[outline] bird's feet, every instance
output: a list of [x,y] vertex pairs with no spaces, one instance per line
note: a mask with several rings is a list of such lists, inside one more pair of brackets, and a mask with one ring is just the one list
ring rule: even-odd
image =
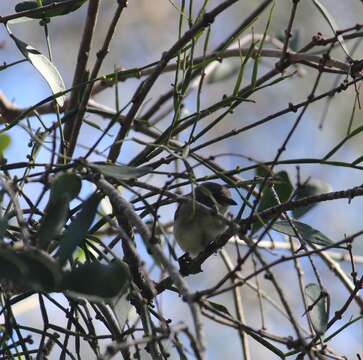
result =
[[189,254],[190,253],[186,253],[178,259],[178,261],[180,269],[179,271],[182,276],[186,276],[192,274],[196,274],[202,272],[201,266],[197,260],[196,262],[196,258],[192,259]]
[[190,253],[185,253],[185,254],[181,256],[178,260],[180,271],[181,274],[184,275],[189,273],[190,264],[192,263],[192,259],[189,254]]

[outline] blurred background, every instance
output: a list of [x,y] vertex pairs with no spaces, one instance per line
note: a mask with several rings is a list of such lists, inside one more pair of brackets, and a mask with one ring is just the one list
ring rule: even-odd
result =
[[[131,68],[140,67],[160,59],[161,53],[171,47],[177,39],[180,0],[136,0],[130,2],[122,15],[110,48],[110,52],[103,64],[100,74],[112,73],[115,67]],[[283,160],[304,158],[320,159],[345,137],[355,101],[355,92],[352,88],[332,98],[327,107],[327,99],[316,102],[309,107],[282,156]],[[247,157],[259,161],[271,161],[288,133],[297,114],[289,113],[251,130],[204,148],[197,153],[204,156],[217,155],[215,161],[228,170],[253,164]],[[231,114],[202,138],[201,143],[232,130],[254,122],[285,108],[288,104],[304,101],[310,93],[317,75],[317,70],[303,68],[303,74],[264,89],[251,97],[254,103],[244,102]],[[362,229],[363,201],[358,197],[351,201],[337,200],[320,204],[303,217],[302,221],[318,229],[335,242]],[[54,63],[60,72],[67,87],[71,86],[79,44],[82,35],[87,6],[69,15],[52,19],[49,27]],[[23,63],[0,72],[0,89],[6,97],[20,107],[31,106],[51,94],[47,85],[29,63]],[[335,191],[361,185],[363,181],[360,171],[350,168],[315,164],[299,166],[302,182],[310,177],[325,182]],[[299,48],[307,43],[319,32],[326,38],[333,35],[328,25],[311,1],[301,1],[293,28],[298,34]],[[209,50],[215,49],[262,1],[240,1],[222,14],[211,27]],[[206,320],[209,359],[238,358],[240,345],[237,332]],[[321,0],[336,22],[340,30],[362,22],[363,4],[357,0]],[[363,322],[359,321],[331,341],[331,345],[339,354],[351,359],[362,353],[363,335]],[[297,292],[298,284],[292,264],[285,263],[274,268],[275,273],[282,284],[288,284],[285,295],[294,308],[298,319],[303,318],[303,308]],[[203,273],[187,277],[187,283],[195,290],[211,286],[222,277],[223,262],[215,255],[204,264]],[[36,21],[11,25],[12,32],[20,39],[47,55],[47,50],[43,30]],[[324,284],[331,296],[331,313],[341,307],[348,297],[348,293],[321,261],[316,260],[317,266],[322,276]],[[92,64],[104,40],[105,32],[115,9],[116,1],[103,0],[90,58]],[[12,142],[5,154],[9,162],[26,161],[28,136],[20,127],[14,127],[8,133]],[[204,86],[201,99],[203,109],[219,100],[233,89],[235,81],[234,77]],[[188,307],[170,292],[164,292],[162,305],[165,317],[177,323],[190,317]],[[269,32],[269,36],[281,36],[287,25],[292,0],[276,0]],[[242,292],[247,324],[255,328],[261,328],[261,319],[255,292],[244,286]],[[284,336],[293,335],[289,322],[267,304],[265,308],[266,327],[269,332]],[[349,140],[331,159],[350,163],[363,155],[362,138],[361,134]],[[21,55],[2,26],[0,30],[0,63],[10,63],[20,59]],[[171,87],[175,74],[169,73],[161,76],[146,99],[142,112]],[[132,79],[118,84],[120,107],[126,105],[140,81]],[[85,146],[92,145],[99,135],[99,130],[85,124],[81,129],[80,143]],[[95,97],[96,101],[115,110],[115,88],[109,88]],[[124,148],[119,161],[126,164],[143,147],[130,140]],[[28,312],[24,307],[19,322],[35,326],[40,318],[37,308],[32,306]],[[254,359],[275,359],[274,355],[250,338]],[[325,73],[316,93],[328,91],[336,84],[337,75]],[[267,9],[252,26],[254,34],[263,33],[268,17]],[[15,0],[0,1],[0,16],[14,13]],[[196,93],[191,93],[184,103],[184,114],[193,113],[196,108]],[[160,209],[161,223],[171,221],[176,204]],[[329,331],[332,332],[358,312],[354,301],[341,321]],[[356,48],[353,58],[359,60],[362,56],[362,46],[356,39],[346,43],[349,49]],[[259,76],[273,68],[276,59],[261,59]],[[224,295],[212,300],[225,305],[233,313],[233,303],[231,295]],[[108,122],[97,115],[88,114],[86,118],[104,129]],[[277,168],[287,170],[293,183],[296,183],[296,165],[285,165]],[[357,106],[353,119],[353,129],[362,125],[362,112]],[[306,283],[314,280],[311,268],[302,260]],[[354,255],[363,255],[363,238],[354,241]],[[260,283],[265,292],[276,298],[272,286],[261,277]],[[333,58],[345,61],[345,54],[338,46],[331,54]],[[164,129],[171,123],[172,113],[157,124],[158,129]],[[153,184],[162,187],[167,179],[164,175],[150,179]],[[113,138],[108,136],[99,147],[100,152],[108,148]],[[282,252],[275,250],[264,253],[271,262]],[[49,152],[42,150],[37,162],[49,161]],[[243,84],[249,84],[253,63],[248,66]],[[206,168],[198,167],[194,170],[199,177],[210,173]],[[42,116],[44,123],[55,122],[54,115]],[[254,171],[241,173],[244,179],[253,179]],[[212,8],[223,1],[211,0],[207,9]],[[342,262],[341,266],[349,274],[351,264]],[[253,269],[251,263],[249,268],[243,269],[241,274],[249,274]],[[130,138],[149,140],[138,134],[131,134]],[[74,156],[81,156],[86,151],[79,147]],[[203,127],[212,120],[213,116],[202,120]],[[239,59],[231,59],[228,63],[239,65]],[[327,110],[323,127],[318,126]],[[362,264],[358,264],[357,273],[362,274]],[[233,258],[234,248],[226,246]],[[93,356],[84,348],[85,358]],[[197,10],[203,1],[194,1]],[[93,160],[103,160],[102,156],[94,155]],[[180,140],[187,139],[187,134],[181,134]],[[111,132],[114,136],[118,130],[114,128]],[[65,319],[60,318],[58,323],[65,323]],[[33,185],[26,188],[30,194]],[[266,44],[265,48],[272,48],[272,44]],[[172,358],[177,358],[171,348]],[[338,77],[338,84],[345,79]],[[185,188],[184,193],[190,192],[190,188]],[[232,194],[237,201],[237,193]],[[90,191],[86,188],[84,194]]]

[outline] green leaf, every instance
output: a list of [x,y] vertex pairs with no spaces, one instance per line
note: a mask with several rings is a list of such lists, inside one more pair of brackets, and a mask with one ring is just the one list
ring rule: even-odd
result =
[[[53,94],[61,93],[66,90],[63,80],[60,75],[56,67],[42,54],[37,50],[14,36],[11,32],[9,28],[7,27],[10,36],[14,41],[16,45],[25,58],[29,61],[40,74],[48,84]],[[65,99],[64,96],[57,96],[56,100],[59,106],[62,107]]]
[[[57,16],[65,15],[76,10],[81,7],[86,0],[74,0],[72,3],[64,4],[65,5],[57,8],[58,9],[53,9],[45,11],[40,14],[34,15],[30,15],[29,18],[36,19],[50,18]],[[20,12],[32,10],[37,9],[40,5],[35,1],[25,1],[18,3],[15,7],[15,11]],[[54,3],[61,3],[67,0],[42,0],[43,6],[50,5]]]
[[0,278],[3,279],[10,280],[15,286],[38,291],[52,291],[57,287],[61,280],[61,269],[54,259],[47,254],[37,249],[16,250],[3,247],[0,250]]
[[[293,220],[291,222],[298,232],[303,240],[310,244],[314,244],[322,246],[329,246],[335,243],[319,231],[304,223]],[[296,237],[294,229],[290,226],[289,221],[285,220],[277,222],[272,226],[272,229],[278,232],[291,236]]]
[[312,307],[308,313],[311,323],[315,331],[319,335],[323,335],[327,329],[327,327],[329,316],[329,298],[328,294],[322,294],[320,287],[317,284],[311,283],[305,286],[305,291],[306,299],[308,307]]
[[[274,189],[277,194],[279,199],[281,203],[288,201],[293,191],[293,187],[286,171],[280,171],[273,176],[273,181]],[[278,205],[276,198],[273,191],[270,187],[266,186],[264,190],[258,206],[258,212],[260,212],[274,206]],[[262,167],[258,167],[256,171],[257,176],[266,177],[266,171]],[[263,226],[260,222],[256,222],[253,226],[253,232],[255,232]]]
[[101,126],[100,126],[96,123],[92,121],[85,119],[84,118],[83,122],[88,125],[98,130],[103,131],[104,131]]
[[70,199],[66,196],[54,200],[50,200],[44,212],[44,216],[41,223],[37,236],[37,244],[39,248],[43,249],[47,249],[49,245],[56,236],[60,234],[68,218],[69,212],[69,205]]
[[260,61],[260,58],[257,54],[254,59],[254,63],[252,71],[251,80],[251,85],[254,90],[256,87],[257,78],[259,65]]
[[[326,20],[334,33],[334,35],[336,35],[338,28],[337,24],[336,24],[334,19],[330,14],[326,8],[317,0],[312,0],[314,4]],[[348,50],[345,45],[343,36],[338,34],[337,39],[348,58],[351,58]]]
[[11,142],[11,140],[9,136],[5,134],[0,134],[0,157],[4,157],[3,156],[4,151],[8,148]]
[[62,285],[62,290],[67,292],[72,296],[79,297],[83,297],[90,301],[97,302],[105,302],[113,304],[124,294],[128,291],[131,277],[127,264],[117,259],[106,265],[98,262],[86,263],[79,266],[64,274]]
[[[276,174],[273,179],[274,188],[278,196],[280,202],[284,202],[288,201],[293,191],[293,186],[290,181],[288,173],[285,171],[281,171]],[[278,203],[271,189],[267,188],[264,192],[259,207],[259,212],[270,207],[278,205]]]
[[19,282],[27,272],[27,268],[24,262],[20,257],[16,255],[15,251],[2,246],[0,248],[0,279],[4,279],[9,280],[15,283]]
[[[303,198],[317,195],[331,191],[331,186],[327,183],[316,179],[312,179],[298,187],[295,193],[294,200],[299,200]],[[318,204],[316,203],[294,209],[292,211],[294,218],[298,219],[306,213],[315,206]]]
[[268,30],[270,26],[272,18],[273,11],[275,6],[275,2],[273,2],[271,7],[263,36],[260,42],[259,46],[255,60],[252,72],[251,85],[254,90],[256,87],[258,71],[259,63],[260,59],[260,55],[266,38]]
[[98,193],[93,193],[84,203],[81,210],[76,217],[62,235],[60,239],[60,243],[58,252],[57,256],[60,264],[64,265],[67,260],[71,257],[74,251],[81,243],[87,235],[90,227],[96,214],[97,208],[99,203],[102,198],[102,195]]
[[26,267],[26,273],[20,280],[24,287],[30,287],[30,289],[38,291],[53,291],[58,288],[62,278],[61,273],[61,269],[58,263],[53,258],[43,251],[36,249],[29,249],[17,252],[17,256],[23,261]]
[[69,204],[71,200],[77,196],[81,188],[81,181],[79,177],[72,173],[62,173],[53,180],[51,187],[50,197],[44,212],[44,216],[41,223],[37,236],[37,244],[42,249],[47,249],[52,240],[58,235],[59,235],[65,224],[68,218],[69,212]]
[[239,92],[240,88],[243,78],[245,67],[248,61],[251,57],[254,49],[254,44],[252,41],[251,44],[246,55],[244,59],[242,61],[242,56],[240,56],[241,63],[235,85],[234,84],[233,95],[236,96],[237,96]]
[[81,181],[80,177],[73,173],[68,172],[64,172],[57,176],[53,181],[51,187],[51,199],[55,200],[61,198],[65,195],[71,200],[75,198],[79,193],[81,189]]
[[209,305],[213,308],[218,311],[226,314],[230,316],[232,316],[229,311],[225,306],[218,303],[214,302],[207,300],[209,301],[207,301]]
[[117,180],[128,180],[141,177],[152,171],[152,168],[147,166],[141,167],[134,167],[125,165],[121,166],[108,164],[97,164],[91,163],[87,165],[96,170],[104,175],[104,176],[113,178]]

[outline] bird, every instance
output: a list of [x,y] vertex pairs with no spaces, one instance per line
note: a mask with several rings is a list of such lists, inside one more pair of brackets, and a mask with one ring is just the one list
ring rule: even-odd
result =
[[[175,240],[183,251],[188,255],[194,257],[204,250],[211,241],[216,242],[229,226],[217,214],[225,216],[228,210],[229,206],[238,204],[232,198],[229,189],[224,185],[212,182],[204,182],[196,187],[193,193],[187,195],[194,200],[189,202],[184,201],[179,204],[175,213],[174,222],[174,232]],[[197,206],[193,201],[199,202],[215,211],[209,211]]]

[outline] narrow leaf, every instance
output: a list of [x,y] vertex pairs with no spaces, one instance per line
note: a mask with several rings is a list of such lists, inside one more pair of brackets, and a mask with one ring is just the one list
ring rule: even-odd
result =
[[82,120],[84,121],[84,123],[98,130],[103,131],[104,131],[101,126],[100,126],[96,123],[92,121],[86,119]]
[[[61,93],[66,90],[63,80],[60,75],[56,67],[42,54],[37,50],[14,36],[11,32],[9,28],[7,28],[10,36],[14,41],[16,45],[25,58],[30,61],[30,62],[40,74],[48,84],[53,94]],[[59,96],[55,98],[58,104],[58,105],[62,107],[65,99],[64,96]]]
[[50,198],[44,212],[44,216],[41,223],[37,236],[37,244],[42,249],[47,249],[52,240],[58,235],[59,235],[65,224],[68,218],[69,212],[69,204],[71,200],[77,196],[81,188],[81,180],[77,175],[70,173],[63,173],[55,178],[52,183],[51,186]]
[[[55,9],[48,10],[38,14],[34,15],[30,15],[29,18],[36,19],[50,18],[57,16],[65,15],[76,10],[81,7],[86,0],[76,0],[71,3],[65,4],[64,5]],[[25,1],[18,3],[15,7],[15,11],[20,12],[32,10],[36,9],[40,7],[38,1]],[[61,3],[67,0],[42,0],[42,6],[46,6],[50,5],[54,3]]]
[[70,200],[74,199],[79,193],[81,189],[81,179],[76,174],[69,172],[65,172],[57,176],[53,181],[51,187],[51,198],[54,200],[60,198],[66,194]]
[[305,290],[306,298],[308,307],[311,308],[308,314],[312,325],[315,331],[318,335],[322,335],[326,332],[329,316],[329,296],[326,294],[322,294],[320,287],[317,284],[311,283],[305,286]]
[[246,55],[242,62],[242,56],[240,56],[241,60],[240,68],[239,71],[234,88],[233,93],[234,96],[237,96],[242,82],[244,73],[245,67],[248,61],[251,57],[253,53],[254,48],[254,44],[255,43],[251,42],[250,46]]
[[69,212],[69,205],[70,199],[66,196],[62,197],[62,198],[54,200],[50,200],[44,212],[44,216],[41,223],[37,236],[37,243],[40,249],[47,249],[49,245],[56,236],[60,234],[67,220]]
[[230,316],[232,316],[229,311],[225,306],[215,302],[209,301],[208,302],[208,303],[211,307],[220,312],[222,312]]
[[[334,33],[334,35],[337,35],[338,26],[337,25],[334,19],[330,14],[326,8],[321,4],[319,0],[312,0],[314,4],[326,20]],[[337,39],[348,58],[350,58],[350,55],[348,50],[345,44],[344,39],[342,35],[338,35]]]
[[[303,240],[310,244],[314,244],[322,246],[329,246],[335,243],[319,231],[304,223],[292,220],[291,222],[298,232]],[[296,233],[287,220],[283,220],[275,223],[272,227],[275,231],[291,236],[296,237]]]
[[95,216],[97,209],[99,203],[102,197],[99,193],[93,193],[84,203],[82,209],[60,238],[59,250],[57,255],[59,263],[62,265],[71,257],[74,251],[81,243],[86,236]]
[[96,170],[104,175],[104,176],[113,178],[117,180],[128,180],[141,177],[152,171],[152,168],[147,166],[143,167],[122,166],[107,164],[96,164],[92,163],[87,165]]
[[263,36],[261,40],[257,54],[255,58],[254,66],[252,71],[252,75],[251,84],[254,89],[256,86],[258,70],[259,63],[260,57],[261,52],[267,35],[267,33],[271,23],[273,11],[274,9],[275,4],[273,1],[273,5],[272,5],[270,10],[269,15]]

